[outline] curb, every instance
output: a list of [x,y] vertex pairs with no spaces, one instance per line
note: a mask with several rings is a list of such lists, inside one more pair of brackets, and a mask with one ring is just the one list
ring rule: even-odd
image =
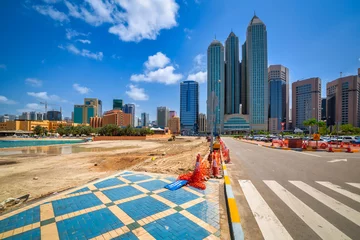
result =
[[222,154],[220,150],[220,156],[222,161],[222,166],[224,177],[225,197],[226,199],[227,207],[230,223],[230,228],[231,234],[232,239],[239,240],[244,240],[244,233],[241,224],[240,217],[234,196],[229,176],[228,175],[226,166],[223,160]]

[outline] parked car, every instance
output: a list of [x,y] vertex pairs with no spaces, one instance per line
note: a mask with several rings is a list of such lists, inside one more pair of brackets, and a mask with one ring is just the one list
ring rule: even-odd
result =
[[355,137],[349,136],[343,136],[342,138],[342,142],[347,143],[349,143],[355,140]]

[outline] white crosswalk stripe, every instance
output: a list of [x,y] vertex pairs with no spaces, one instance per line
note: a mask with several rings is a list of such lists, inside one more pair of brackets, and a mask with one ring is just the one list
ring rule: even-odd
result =
[[[264,182],[270,190],[298,216],[310,228],[322,239],[351,239],[345,233],[340,230],[317,212],[308,206],[301,200],[275,181],[269,180],[264,180]],[[297,237],[291,235],[292,233],[287,230],[266,201],[269,195],[263,196],[256,187],[250,180],[239,180],[239,183],[248,204],[265,240],[272,239],[292,239]],[[338,214],[341,215],[360,227],[360,212],[357,211],[318,190],[315,188],[301,181],[288,181],[293,185],[310,196],[313,201],[320,202],[334,211]],[[330,182],[320,181],[316,181],[314,187],[317,183],[353,200],[360,203],[360,196],[350,191]],[[346,183],[349,185],[360,188],[360,183]],[[288,213],[284,212],[281,214],[293,214],[290,212]]]

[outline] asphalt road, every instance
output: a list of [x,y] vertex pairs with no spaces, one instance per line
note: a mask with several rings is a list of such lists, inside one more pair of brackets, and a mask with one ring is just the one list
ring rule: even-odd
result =
[[360,153],[352,153],[301,152],[272,149],[246,143],[230,138],[222,138],[229,149],[232,163],[227,165],[228,171],[239,210],[242,225],[246,239],[332,239],[360,239]]

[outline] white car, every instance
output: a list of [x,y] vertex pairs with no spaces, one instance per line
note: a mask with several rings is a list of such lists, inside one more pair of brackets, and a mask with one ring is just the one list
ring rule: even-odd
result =
[[342,137],[342,142],[347,143],[349,143],[355,140],[355,137],[349,136],[342,136],[341,139]]

